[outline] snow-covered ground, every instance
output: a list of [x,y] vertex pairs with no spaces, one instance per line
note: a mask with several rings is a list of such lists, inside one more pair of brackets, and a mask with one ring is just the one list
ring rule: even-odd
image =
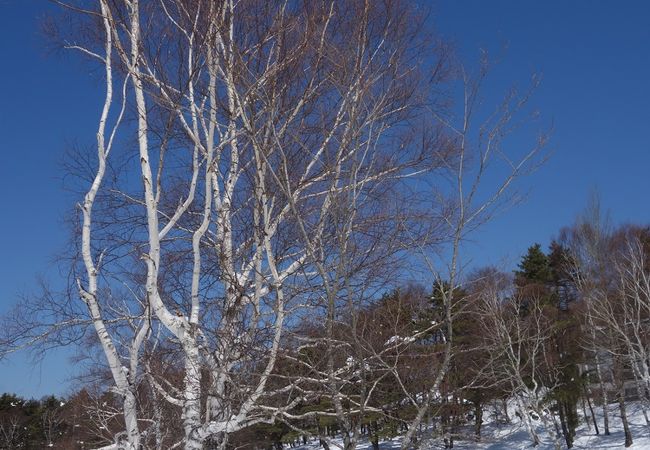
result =
[[[483,427],[482,438],[481,442],[476,442],[471,439],[471,426],[466,429],[468,439],[455,439],[454,449],[469,450],[504,450],[531,449],[531,440],[524,426],[516,416],[512,414],[512,424],[498,424],[488,421]],[[596,412],[600,435],[596,435],[594,429],[583,422],[578,429],[573,449],[594,449],[599,450],[624,448],[624,435],[617,404],[609,404],[610,436],[603,436],[602,408],[598,407]],[[627,404],[628,414],[628,419],[634,442],[632,448],[636,450],[641,449],[650,449],[650,429],[647,427],[639,404],[631,402]],[[537,449],[541,450],[554,449],[551,440],[540,423],[536,429],[542,441]],[[401,438],[398,437],[390,441],[381,441],[380,450],[392,450],[400,448]],[[440,438],[427,444],[421,448],[437,449],[444,448]],[[295,447],[294,450],[312,450],[323,449],[314,441],[306,446]],[[372,450],[372,445],[364,440],[357,446],[357,450]],[[334,439],[330,444],[331,449],[342,448],[342,440]],[[567,447],[562,440],[563,448]]]

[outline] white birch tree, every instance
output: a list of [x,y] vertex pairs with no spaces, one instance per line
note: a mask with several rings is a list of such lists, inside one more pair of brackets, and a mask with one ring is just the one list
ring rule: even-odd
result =
[[[370,272],[369,260],[379,261],[399,246],[373,246],[388,232],[411,225],[404,217],[398,222],[390,208],[374,210],[396,182],[428,173],[445,149],[431,148],[444,140],[417,122],[431,98],[422,88],[418,34],[411,10],[392,1],[382,5],[356,1],[317,5],[303,2],[164,0],[99,0],[96,7],[67,5],[101,29],[85,41],[81,33],[66,44],[101,63],[104,71],[105,99],[98,126],[94,174],[81,205],[80,268],[75,284],[87,311],[66,325],[92,324],[111,373],[114,392],[122,398],[125,432],[116,437],[114,447],[140,448],[145,422],[136,401],[137,384],[145,377],[160,398],[181,409],[184,436],[178,444],[188,449],[201,448],[209,440],[225,447],[229,434],[259,422],[271,422],[287,413],[299,400],[280,406],[270,400],[292,386],[269,390],[288,320],[319,296],[326,298],[330,318],[337,314],[339,294],[352,295],[352,276],[358,282]],[[182,385],[173,385],[158,376],[143,359],[147,347],[174,346],[182,358]],[[123,164],[124,172],[106,177],[110,166]],[[117,290],[131,294],[131,299],[117,301]],[[440,79],[435,62],[433,80]]]
[[[359,439],[354,417],[370,410],[377,378],[360,384],[354,396],[345,394],[356,372],[344,373],[337,357],[336,327],[343,322],[354,330],[362,305],[390,275],[385,267],[414,248],[428,256],[429,245],[448,238],[453,248],[444,275],[430,266],[444,301],[444,321],[406,337],[407,341],[440,327],[447,338],[435,377],[415,405],[417,412],[404,441],[408,447],[438,389],[452,359],[453,293],[459,281],[459,247],[466,234],[485,220],[501,203],[513,180],[529,169],[545,140],[513,158],[499,145],[529,97],[512,95],[479,129],[476,144],[471,142],[473,110],[479,101],[479,81],[460,72],[464,88],[460,126],[445,111],[445,47],[427,41],[417,9],[403,2],[264,0],[99,0],[66,6],[86,20],[87,29],[74,29],[65,45],[101,63],[105,86],[90,179],[81,202],[75,285],[82,304],[72,299],[52,316],[57,319],[15,331],[6,341],[12,349],[59,335],[61,329],[92,327],[111,373],[111,390],[120,397],[125,431],[116,434],[112,448],[140,449],[145,435],[160,434],[160,406],[145,414],[137,399],[143,382],[157,400],[179,410],[184,434],[171,446],[198,450],[208,443],[225,449],[229,435],[255,424],[312,417],[320,413],[295,415],[294,407],[325,393],[330,398],[348,450]],[[278,376],[278,363],[292,353],[287,330],[304,316],[323,316],[325,367],[314,376]],[[485,198],[477,199],[484,172],[493,160],[503,161],[509,172]],[[450,173],[454,190],[420,203],[422,187],[449,181]],[[362,341],[350,345],[362,373],[367,360],[376,364],[383,354],[365,355]],[[170,356],[161,358],[183,381],[177,382],[156,368],[163,348]],[[381,376],[397,374],[389,365]]]
[[545,380],[557,378],[548,376],[549,372],[560,369],[550,359],[554,326],[544,309],[543,299],[535,295],[520,299],[516,297],[504,298],[497,284],[488,280],[476,300],[479,304],[475,315],[481,327],[489,331],[483,338],[489,358],[486,369],[492,379],[499,380],[509,387],[510,397],[516,404],[522,421],[531,438],[533,446],[541,444],[532,415],[541,422],[555,449],[562,448],[548,397],[554,386],[548,386]]

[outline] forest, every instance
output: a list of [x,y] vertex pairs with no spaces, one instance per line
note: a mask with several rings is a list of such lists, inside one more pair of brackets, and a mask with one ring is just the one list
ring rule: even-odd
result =
[[[615,402],[624,433],[624,446],[632,446],[634,437],[627,422],[627,403],[639,404],[646,419],[650,405],[650,353],[650,273],[649,269],[650,227],[626,225],[612,230],[601,216],[595,204],[572,226],[561,230],[546,252],[537,244],[531,245],[513,274],[491,267],[476,269],[454,287],[446,283],[429,287],[412,283],[388,292],[336,318],[329,332],[320,317],[295,323],[270,378],[268,411],[273,420],[263,419],[229,434],[227,448],[274,449],[304,445],[316,438],[324,449],[330,448],[328,441],[343,433],[352,445],[365,438],[377,450],[381,443],[414,429],[412,446],[420,439],[438,440],[447,448],[454,448],[454,440],[481,442],[484,420],[511,423],[513,410],[527,431],[531,445],[540,445],[540,433],[557,448],[572,448],[578,425],[585,424],[596,434],[610,435],[610,411],[606,406]],[[0,448],[99,448],[123,434],[122,398],[111,388],[110,372],[100,365],[93,374],[86,374],[84,387],[67,398],[48,397],[36,402],[5,393],[0,399]],[[143,436],[142,448],[170,448],[183,437],[182,410],[166,402],[166,390],[182,384],[183,368],[172,345],[162,345],[146,356],[146,370],[134,387],[140,422],[149,423]],[[324,380],[332,364],[341,409],[336,408]],[[444,375],[439,375],[446,351],[454,355]],[[446,317],[445,296],[450,295],[450,318]],[[221,448],[209,438],[204,448]]]
[[[631,408],[642,411],[646,435],[650,424],[650,228],[645,224],[613,224],[595,195],[569,225],[557,231],[548,248],[532,243],[515,268],[472,266],[466,243],[486,224],[522,201],[521,186],[546,161],[550,132],[532,104],[541,79],[533,73],[527,86],[508,88],[494,104],[485,100],[494,64],[486,53],[477,62],[465,61],[429,25],[423,4],[413,1],[101,0],[62,3],[60,14],[46,24],[49,40],[81,58],[97,79],[98,106],[92,146],[76,146],[66,155],[65,168],[77,199],[68,216],[69,242],[59,258],[64,287],[41,283],[38,293],[24,298],[0,319],[0,359],[28,348],[37,358],[55,348],[73,348],[78,372],[71,395],[30,400],[6,392],[0,399],[0,449],[205,449],[360,448],[481,448],[487,424],[516,425],[526,433],[526,445],[573,449],[581,426],[597,437],[622,432],[620,445],[631,446],[639,435],[628,419]],[[520,129],[535,130],[534,139],[521,140]]]

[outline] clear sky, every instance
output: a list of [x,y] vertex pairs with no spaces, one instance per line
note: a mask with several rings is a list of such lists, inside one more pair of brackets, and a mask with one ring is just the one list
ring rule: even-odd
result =
[[[463,59],[475,62],[482,47],[502,61],[494,71],[485,96],[490,101],[512,83],[524,86],[533,71],[543,73],[543,83],[532,101],[547,123],[553,123],[550,161],[519,185],[529,193],[526,202],[500,215],[473,238],[476,242],[466,248],[476,264],[504,263],[512,267],[527,247],[536,241],[546,245],[559,228],[572,222],[594,187],[600,191],[603,204],[616,222],[650,223],[648,202],[650,155],[650,1],[551,0],[441,0],[435,3],[433,19],[442,35],[454,41]],[[0,312],[5,311],[24,293],[33,292],[36,274],[43,274],[57,284],[57,272],[52,269],[52,256],[64,246],[66,237],[62,220],[77,199],[65,190],[60,163],[65,149],[72,144],[91,145],[101,100],[96,75],[70,55],[48,54],[45,41],[39,34],[40,19],[55,6],[44,0],[0,0],[0,193],[3,211],[0,226]],[[73,373],[63,353],[48,358],[41,367],[31,368],[23,354],[0,363],[0,392],[10,391],[30,397],[65,391],[67,377]],[[519,145],[533,138],[521,135],[511,145]]]
[[[88,68],[71,55],[52,55],[40,31],[43,17],[56,6],[46,0],[0,0],[0,118],[0,197],[3,204],[0,222],[0,311],[5,311],[19,300],[19,295],[37,292],[34,285],[37,275],[44,275],[55,284],[60,284],[52,259],[65,243],[67,235],[62,221],[76,201],[64,188],[61,164],[65,149],[74,143],[91,145],[102,94],[96,94],[94,87],[100,85],[88,74]],[[48,357],[41,366],[32,367],[23,353],[0,363],[0,392],[14,392],[20,395],[39,397],[48,393],[62,393],[65,389],[65,382],[71,373],[65,352]]]
[[542,83],[532,101],[546,122],[553,125],[550,144],[551,157],[545,165],[521,184],[528,195],[525,203],[504,213],[475,236],[476,244],[468,247],[478,264],[504,262],[513,266],[529,245],[536,241],[546,246],[559,228],[572,223],[576,215],[583,209],[591,191],[598,189],[604,208],[609,209],[614,222],[650,223],[650,177],[648,173],[650,166],[650,1],[629,1],[575,0],[565,1],[447,0],[435,3],[434,20],[442,34],[454,41],[465,60],[477,60],[481,47],[500,60],[488,85],[506,86],[512,82],[524,87],[532,72],[542,73]]

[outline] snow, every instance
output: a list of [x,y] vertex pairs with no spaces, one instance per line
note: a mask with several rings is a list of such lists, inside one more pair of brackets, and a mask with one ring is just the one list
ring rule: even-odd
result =
[[[486,417],[490,414],[485,410],[486,422],[483,426],[481,442],[474,442],[473,437],[473,427],[469,425],[459,430],[466,438],[456,438],[454,442],[454,449],[467,450],[520,450],[532,448],[530,438],[523,424],[512,411],[511,418],[512,424],[497,424]],[[609,404],[610,436],[603,436],[602,407],[594,406],[597,417],[597,421],[601,434],[597,436],[593,429],[589,427],[582,416],[583,422],[578,428],[573,448],[587,450],[624,449],[624,436],[623,429],[619,414],[618,404]],[[636,402],[627,402],[628,419],[634,443],[630,448],[638,450],[645,449],[650,450],[650,429],[645,423],[640,404]],[[540,445],[535,449],[542,450],[553,450],[552,441],[543,428],[540,420],[533,420],[541,441]],[[388,441],[380,442],[380,450],[392,450],[400,448],[401,436]],[[432,449],[445,448],[440,437],[423,442],[422,449]],[[322,449],[317,440],[312,440],[309,444],[292,448],[296,450],[313,450]],[[336,438],[330,441],[330,449],[343,449],[342,439]],[[372,446],[365,438],[357,445],[356,450],[371,450]],[[567,447],[562,438],[563,449]]]
[[[401,439],[400,437],[387,441],[382,441],[380,444],[380,450],[395,450],[400,449],[401,443]],[[317,438],[306,445],[295,447],[291,450],[312,450],[323,449],[319,444]],[[343,449],[343,442],[342,438],[334,438],[329,441],[330,449]],[[362,440],[362,442],[357,445],[356,450],[372,450],[372,445],[366,440]]]
[[384,345],[387,346],[395,344],[399,344],[404,343],[406,344],[411,343],[415,341],[415,337],[403,337],[395,335],[396,336],[391,336],[385,343]]

